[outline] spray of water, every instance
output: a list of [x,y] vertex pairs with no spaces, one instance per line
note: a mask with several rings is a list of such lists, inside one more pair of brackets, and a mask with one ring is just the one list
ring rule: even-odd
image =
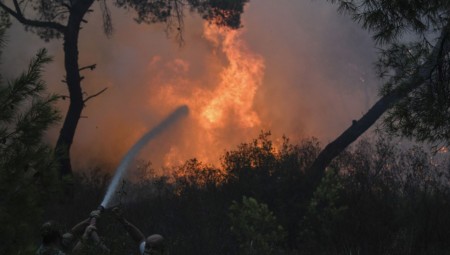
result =
[[101,205],[104,208],[108,208],[109,204],[111,201],[119,183],[127,169],[132,160],[137,154],[147,143],[183,117],[187,116],[189,109],[187,106],[184,105],[179,107],[163,121],[158,125],[147,133],[142,136],[138,141],[128,152],[124,157],[120,163],[109,185],[106,193]]

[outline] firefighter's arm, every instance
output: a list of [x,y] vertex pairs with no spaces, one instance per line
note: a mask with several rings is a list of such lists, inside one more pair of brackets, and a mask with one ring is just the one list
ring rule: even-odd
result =
[[72,228],[70,232],[75,236],[78,237],[80,237],[83,233],[86,228],[89,224],[90,220],[90,218],[88,218],[80,222]]
[[124,226],[128,233],[132,238],[133,240],[139,244],[145,241],[145,237],[141,231],[134,225],[125,219],[122,212],[119,208],[114,208],[113,211],[120,223]]
[[95,210],[90,213],[90,217],[80,222],[72,228],[70,232],[74,235],[74,236],[79,237],[83,234],[85,230],[88,226],[89,225],[92,218],[97,218],[97,220],[100,216],[100,212],[99,210]]

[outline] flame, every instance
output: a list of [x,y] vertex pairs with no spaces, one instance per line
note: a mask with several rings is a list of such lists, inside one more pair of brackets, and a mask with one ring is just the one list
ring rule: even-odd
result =
[[239,32],[235,30],[231,30],[221,29],[215,26],[205,26],[205,37],[209,40],[217,45],[219,41],[219,38],[223,38],[222,49],[229,62],[228,66],[222,71],[219,85],[213,93],[213,97],[209,101],[207,105],[203,107],[201,115],[207,121],[202,121],[207,129],[224,126],[224,115],[226,111],[233,111],[238,119],[242,127],[247,128],[255,127],[260,124],[259,117],[252,108],[255,95],[258,88],[262,81],[264,65],[263,59],[259,56],[250,53],[243,42],[239,37]]
[[[195,157],[202,162],[216,164],[225,149],[229,149],[237,145],[232,142],[238,140],[242,142],[250,137],[241,137],[250,131],[253,135],[260,131],[261,120],[254,108],[255,96],[263,80],[265,64],[262,57],[250,51],[241,37],[242,31],[233,30],[222,28],[209,24],[204,24],[203,37],[212,45],[214,50],[208,61],[208,67],[212,70],[205,70],[205,76],[198,81],[194,81],[186,78],[190,68],[190,63],[180,58],[166,63],[165,72],[172,72],[175,77],[168,82],[162,78],[166,82],[157,90],[158,100],[152,99],[148,107],[161,107],[161,103],[170,109],[180,104],[187,104],[190,109],[192,122],[185,135],[185,139],[180,139],[179,143],[186,139],[185,144],[174,144],[164,156],[164,167],[178,165],[191,157]],[[161,69],[162,61],[159,57],[154,57],[149,64],[149,68]],[[205,83],[211,83],[215,86],[203,86]],[[231,135],[236,139],[230,139]],[[154,104],[158,101],[158,106]]]

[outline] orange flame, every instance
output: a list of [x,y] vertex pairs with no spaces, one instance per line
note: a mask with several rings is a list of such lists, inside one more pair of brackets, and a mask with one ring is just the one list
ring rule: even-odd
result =
[[229,111],[233,111],[238,119],[242,127],[248,127],[249,128],[257,126],[260,122],[258,115],[252,110],[253,102],[257,89],[262,81],[264,63],[261,57],[251,54],[239,38],[239,32],[235,30],[227,30],[218,28],[215,26],[205,26],[205,37],[212,42],[218,44],[219,38],[223,38],[222,49],[226,56],[230,64],[222,71],[220,83],[209,102],[202,110],[202,117],[207,121],[202,121],[207,129],[224,125],[224,112]]
[[[264,59],[260,56],[253,53],[247,48],[245,43],[241,38],[242,31],[225,29],[212,25],[204,24],[204,38],[214,46],[213,56],[208,61],[208,68],[213,69],[212,74],[218,68],[218,72],[212,79],[212,83],[218,84],[212,88],[201,86],[195,82],[181,77],[189,70],[190,64],[186,61],[179,59],[174,60],[167,66],[170,70],[178,75],[176,79],[159,87],[158,96],[159,108],[163,102],[169,109],[181,104],[187,104],[190,109],[190,117],[194,123],[190,123],[191,129],[187,138],[180,140],[190,140],[182,144],[173,145],[169,151],[164,157],[164,166],[178,165],[191,157],[195,157],[204,163],[217,163],[224,149],[229,149],[237,145],[232,142],[238,141],[242,142],[250,137],[241,137],[245,132],[255,134],[259,131],[260,119],[254,108],[254,101],[257,90],[261,86],[264,73]],[[150,68],[161,61],[157,56],[150,61]],[[221,57],[227,60],[224,65]],[[230,139],[230,135],[235,137],[237,139]]]

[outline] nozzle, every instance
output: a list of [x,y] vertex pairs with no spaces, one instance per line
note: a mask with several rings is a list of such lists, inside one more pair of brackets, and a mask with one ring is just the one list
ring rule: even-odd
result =
[[[96,217],[91,216],[90,222],[90,226],[91,225],[95,226],[96,224]],[[105,210],[105,208],[101,205],[96,209],[101,213],[103,213]]]

